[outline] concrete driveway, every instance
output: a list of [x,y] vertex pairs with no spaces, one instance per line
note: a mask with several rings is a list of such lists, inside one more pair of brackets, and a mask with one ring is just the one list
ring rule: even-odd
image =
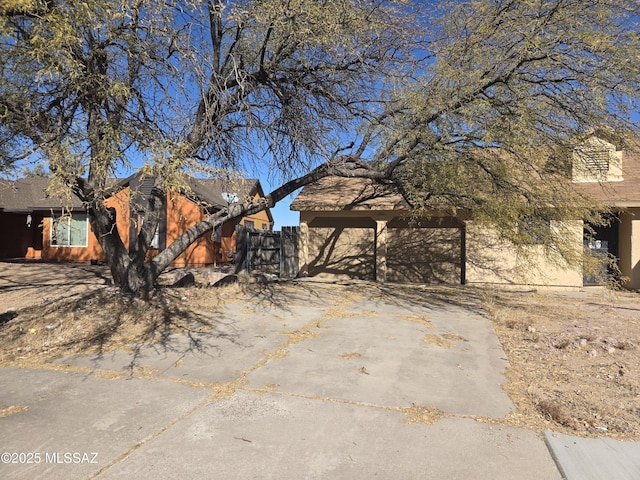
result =
[[561,479],[542,438],[533,432],[506,426],[504,420],[515,408],[500,386],[508,363],[488,320],[479,313],[477,302],[456,290],[419,290],[362,283],[338,284],[303,281],[268,285],[259,292],[229,299],[221,310],[210,315],[218,326],[212,331],[173,336],[163,343],[101,355],[61,358],[48,369],[0,369],[0,408],[15,406],[15,413],[0,419],[0,479],[64,478],[68,479],[249,478],[298,479],[303,478],[370,479]]

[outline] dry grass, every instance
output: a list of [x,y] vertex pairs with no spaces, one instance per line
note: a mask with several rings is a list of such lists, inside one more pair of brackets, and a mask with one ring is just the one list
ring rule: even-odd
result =
[[454,342],[467,341],[467,340],[460,336],[456,334],[452,333],[447,333],[443,334],[427,334],[423,339],[424,342],[433,345],[444,348],[451,348],[454,346]]
[[357,352],[350,352],[348,353],[342,354],[341,357],[346,360],[349,360],[359,358],[361,357],[361,354]]
[[428,315],[399,315],[398,318],[400,320],[412,322],[420,324],[429,329],[433,327]]
[[441,411],[435,407],[427,406],[419,406],[413,403],[412,406],[402,409],[403,413],[406,415],[405,422],[409,424],[433,424],[446,415]]
[[27,410],[29,408],[26,406],[17,405],[13,405],[2,409],[0,409],[0,417],[5,417],[23,412]]
[[485,294],[483,302],[511,365],[506,373],[508,382],[503,386],[516,405],[518,412],[509,418],[513,424],[537,430],[552,429],[580,436],[608,436],[621,439],[640,440],[640,301],[637,294],[625,292],[599,291],[587,294],[578,292],[561,295],[557,293],[507,292]]
[[[134,351],[145,344],[167,344],[174,333],[181,332],[193,335],[215,328],[210,313],[220,306],[221,296],[230,293],[225,291],[194,289],[159,289],[146,301],[133,297],[123,297],[112,288],[104,287],[93,290],[89,295],[52,299],[24,308],[18,312],[5,312],[0,331],[0,365],[44,363],[62,355],[87,353],[100,354],[117,349]],[[192,307],[195,303],[201,311],[209,311],[208,315],[196,313]],[[196,341],[191,347],[199,348]]]
[[[310,338],[318,337],[320,333],[312,331],[307,327],[293,331],[281,332],[288,337],[289,341],[288,343],[291,344],[300,343]],[[320,328],[319,325],[314,325],[315,328]]]

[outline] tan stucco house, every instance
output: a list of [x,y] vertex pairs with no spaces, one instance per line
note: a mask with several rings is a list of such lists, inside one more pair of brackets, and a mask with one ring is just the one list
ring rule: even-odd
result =
[[[49,180],[45,178],[25,178],[14,181],[0,180],[0,226],[6,234],[0,240],[0,259],[41,260],[55,262],[100,262],[105,260],[104,254],[89,224],[85,207],[76,197],[67,200],[50,196],[47,192]],[[264,197],[260,182],[255,179],[242,179],[232,180],[187,178],[188,188],[181,194],[168,194],[165,200],[165,207],[149,255],[154,255],[171,243],[187,229],[205,217],[234,201]],[[219,233],[221,248],[215,248],[211,232],[203,235],[175,260],[171,265],[194,267],[233,262],[235,252],[235,227],[239,224],[256,229],[271,230],[273,226],[273,217],[268,209],[257,214],[226,222]],[[154,178],[136,175],[129,178],[112,181],[121,187],[118,193],[107,199],[107,206],[115,209],[119,234],[126,246],[144,220],[139,206],[141,199],[150,192]]]
[[[579,269],[569,268],[563,260],[544,253],[542,245],[528,244],[526,254],[499,240],[492,232],[480,227],[464,213],[431,212],[428,218],[410,220],[409,206],[400,194],[387,187],[366,179],[327,177],[304,188],[292,203],[291,208],[300,212],[300,265],[301,275],[335,278],[357,278],[369,280],[414,283],[483,284],[518,285],[580,288],[590,279]],[[587,246],[616,255],[627,288],[640,289],[640,156],[630,150],[620,150],[614,145],[594,135],[583,141],[573,154],[572,179],[574,187],[586,191],[599,200],[608,202],[619,215],[610,227],[597,229],[595,239]],[[581,250],[584,243],[584,225],[581,219],[568,219],[558,223],[551,222],[548,228],[562,228],[563,233]]]

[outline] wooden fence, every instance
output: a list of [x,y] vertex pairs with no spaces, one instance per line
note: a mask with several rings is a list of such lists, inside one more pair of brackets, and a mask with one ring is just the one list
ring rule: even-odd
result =
[[238,224],[236,228],[236,256],[235,260],[236,272],[273,274],[286,278],[293,278],[297,276],[299,269],[298,241],[299,227],[283,227],[281,231],[270,231],[248,228]]

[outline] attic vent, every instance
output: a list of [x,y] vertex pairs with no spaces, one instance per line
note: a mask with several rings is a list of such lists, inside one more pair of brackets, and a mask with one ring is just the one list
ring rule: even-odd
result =
[[584,149],[578,153],[582,158],[586,169],[596,174],[605,174],[608,172],[610,163],[610,151],[607,149],[601,149],[592,148],[588,149]]
[[615,146],[597,138],[592,138],[585,142],[574,150],[573,169],[573,182],[583,182],[622,181],[622,152],[616,150]]

